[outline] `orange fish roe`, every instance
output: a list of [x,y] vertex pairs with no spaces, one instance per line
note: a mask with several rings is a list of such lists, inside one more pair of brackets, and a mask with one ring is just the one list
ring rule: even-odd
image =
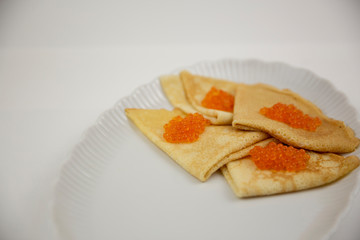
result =
[[296,149],[290,146],[286,146],[280,143],[278,144],[271,142],[265,147],[256,146],[250,151],[250,155],[252,160],[259,169],[264,170],[275,170],[279,171],[283,170],[288,171],[297,171],[305,169],[308,161],[310,159],[310,155],[307,154],[304,149]]
[[165,131],[163,135],[166,141],[172,143],[189,143],[197,141],[199,138],[200,134],[204,132],[206,126],[210,124],[210,120],[206,119],[199,113],[189,114],[183,118],[180,116],[175,117],[163,126]]
[[202,106],[206,107],[207,108],[225,111],[229,112],[233,112],[234,104],[234,96],[222,90],[212,87],[205,97],[201,102]]
[[293,104],[288,105],[280,103],[278,103],[270,108],[263,107],[265,108],[260,109],[260,113],[269,118],[273,120],[276,120],[287,124],[294,128],[299,128],[310,131],[314,132],[321,124],[321,120],[317,117],[313,118],[307,114],[303,114],[303,112],[295,107]]

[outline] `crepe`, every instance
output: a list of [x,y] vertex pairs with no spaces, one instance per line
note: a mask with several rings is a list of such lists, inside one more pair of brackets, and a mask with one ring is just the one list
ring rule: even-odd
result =
[[[168,99],[173,106],[182,110],[183,112],[188,113],[194,113],[198,112],[189,102],[186,95],[180,76],[176,75],[166,75],[160,77],[160,82],[163,90]],[[216,118],[207,116],[204,116],[208,119],[212,122],[212,123],[216,121]]]
[[235,94],[237,84],[229,81],[213,78],[190,74],[188,71],[183,71],[178,75],[174,75],[162,76],[160,79],[161,84],[164,91],[171,104],[187,113],[199,112],[205,117],[210,120],[212,124],[221,125],[232,124],[233,113],[224,111],[206,108],[201,105],[201,102],[212,87],[222,90],[234,96]]
[[308,189],[324,185],[332,182],[344,176],[360,165],[359,157],[353,156],[345,157],[330,153],[318,153],[306,151],[310,156],[307,169],[296,172],[263,170],[258,169],[252,160],[248,157],[238,160],[230,162],[221,168],[223,174],[236,196],[241,198],[246,197],[269,195],[297,191]]
[[[274,87],[263,84],[249,85],[239,84],[236,91],[233,122],[232,123],[235,128],[246,130],[247,129],[257,129],[267,133],[289,145],[310,150],[324,152],[344,153],[354,151],[359,144],[359,139],[355,137],[353,130],[341,121],[335,120],[328,117],[314,104],[288,89],[280,90]],[[265,117],[259,112],[262,107],[270,107],[279,102],[285,104],[293,104],[304,113],[312,117],[318,117],[323,123],[313,132],[301,129],[294,128],[284,123]]]
[[206,181],[215,171],[228,162],[248,155],[251,146],[269,137],[266,133],[260,132],[253,132],[243,131],[235,129],[230,126],[207,126],[196,142],[178,144],[170,143],[164,140],[163,135],[164,130],[163,126],[176,116],[182,116],[186,115],[181,110],[177,109],[170,111],[163,109],[126,109],[126,114],[140,130],[146,136],[155,144],[166,153],[177,163],[190,173],[201,181]]

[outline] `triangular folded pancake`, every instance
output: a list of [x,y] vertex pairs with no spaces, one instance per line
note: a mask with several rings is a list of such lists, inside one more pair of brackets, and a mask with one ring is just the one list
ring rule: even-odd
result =
[[[180,76],[176,75],[166,75],[160,77],[160,82],[163,90],[168,99],[173,106],[182,110],[183,112],[188,113],[194,113],[198,112],[189,102],[186,95]],[[205,117],[208,119],[213,123],[216,119],[217,118],[209,117]]]
[[208,179],[212,173],[228,162],[247,155],[251,145],[270,137],[265,133],[259,132],[248,132],[235,129],[230,126],[207,126],[196,142],[190,143],[177,144],[166,142],[163,137],[164,130],[163,126],[176,116],[185,116],[183,112],[177,109],[170,111],[162,109],[126,109],[126,114],[142,132],[146,136],[161,149],[165,152],[176,162],[191,174],[203,182]]
[[238,160],[230,162],[220,169],[237,197],[248,197],[268,195],[297,191],[324,185],[334,181],[344,176],[360,165],[359,157],[353,156],[345,157],[330,153],[322,153],[308,152],[306,153],[310,154],[310,158],[307,169],[296,172],[280,171],[262,170],[258,169],[252,160],[248,157]]
[[[239,84],[236,93],[235,100],[233,126],[239,129],[257,129],[266,132],[276,138],[287,144],[300,148],[316,151],[325,152],[344,153],[354,151],[359,144],[359,139],[355,137],[353,130],[342,122],[330,118],[323,114],[321,110],[314,104],[288,89],[280,90],[274,87],[263,84],[249,85]],[[312,117],[318,117],[323,123],[313,132],[301,129],[294,128],[284,123],[265,117],[259,112],[262,107],[271,107],[279,102],[285,104],[293,104],[304,113]]]
[[196,111],[202,114],[211,121],[212,124],[221,125],[230,124],[232,123],[233,113],[212,109],[206,108],[201,105],[201,102],[212,87],[222,90],[234,96],[237,84],[236,83],[224,80],[201,76],[192,74],[186,71],[182,71],[179,76],[173,75],[160,77],[160,80],[162,87],[169,100],[173,106],[181,109],[187,113],[192,113]]

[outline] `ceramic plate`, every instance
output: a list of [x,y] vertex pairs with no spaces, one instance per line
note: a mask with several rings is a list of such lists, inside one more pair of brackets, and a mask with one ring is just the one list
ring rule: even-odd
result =
[[[129,122],[124,113],[124,108],[172,108],[163,93],[158,78],[140,87],[127,97],[122,99],[99,117],[97,123],[86,131],[80,143],[75,146],[62,170],[56,189],[54,209],[54,218],[61,236],[65,239],[90,240],[95,239],[229,239],[321,239],[329,238],[352,204],[352,200],[359,188],[359,168],[337,182],[319,188],[293,193],[264,197],[245,199],[237,199],[221,174],[216,172],[205,184],[200,182],[185,171],[146,138]],[[327,81],[307,70],[297,68],[278,62],[263,62],[255,60],[221,60],[213,62],[204,62],[184,68],[196,74],[231,80],[236,82],[253,83],[260,82],[270,84],[280,88],[289,88],[315,103],[329,116],[343,121],[356,131],[357,136],[360,136],[360,125],[356,117],[356,111],[347,101],[345,96],[339,92]],[[358,149],[354,154],[360,155]]]

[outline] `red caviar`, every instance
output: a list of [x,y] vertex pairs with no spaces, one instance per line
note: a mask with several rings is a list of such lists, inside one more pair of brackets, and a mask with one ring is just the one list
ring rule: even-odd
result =
[[280,170],[289,171],[299,171],[305,169],[308,161],[309,161],[310,157],[305,151],[304,149],[297,149],[290,146],[286,146],[280,143],[278,144],[271,142],[266,147],[256,146],[250,150],[250,155],[252,160],[259,169],[264,170],[273,170],[282,171]]
[[276,120],[287,124],[294,128],[298,128],[314,132],[321,124],[321,120],[317,117],[314,118],[309,116],[308,114],[304,114],[301,110],[297,109],[293,104],[288,105],[280,103],[278,103],[269,108],[263,107],[265,108],[260,109],[260,113],[265,116],[273,120]]
[[230,112],[233,112],[234,104],[234,96],[222,90],[212,87],[205,97],[202,101],[201,103],[204,107],[208,108],[213,109]]
[[163,126],[165,131],[163,135],[164,139],[168,142],[173,143],[189,143],[197,141],[199,138],[200,134],[204,132],[206,126],[210,124],[210,120],[206,119],[199,113],[189,114],[183,118],[180,116],[175,117]]

